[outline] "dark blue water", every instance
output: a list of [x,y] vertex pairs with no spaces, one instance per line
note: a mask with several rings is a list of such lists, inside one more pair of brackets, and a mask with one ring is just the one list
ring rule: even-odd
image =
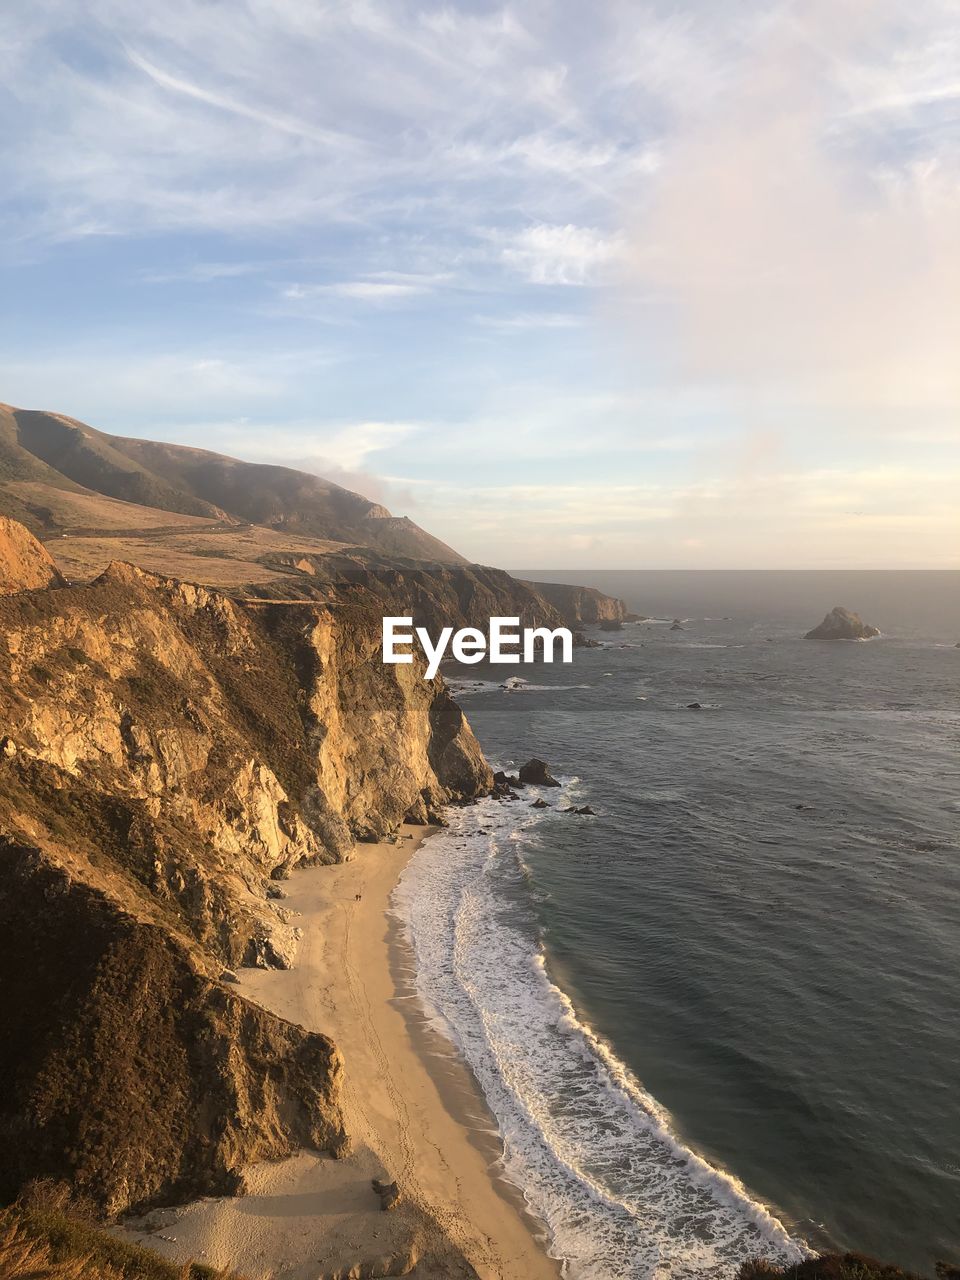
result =
[[[779,1212],[786,1225],[817,1246],[854,1247],[929,1273],[936,1258],[960,1259],[960,654],[960,574],[563,574],[550,577],[600,586],[645,615],[684,619],[682,632],[643,622],[601,637],[607,647],[576,652],[575,664],[520,672],[542,688],[513,694],[491,686],[461,701],[489,757],[504,763],[542,755],[561,774],[579,776],[578,794],[599,816],[584,819],[552,809],[523,839],[523,864],[551,975],[581,1015],[669,1113],[680,1138]],[[822,644],[799,638],[835,604],[846,604],[883,629],[883,639],[863,644]],[[464,677],[500,681],[516,667],[463,670]]]

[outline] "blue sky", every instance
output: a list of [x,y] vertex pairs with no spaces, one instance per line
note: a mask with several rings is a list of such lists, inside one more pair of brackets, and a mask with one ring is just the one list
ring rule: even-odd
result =
[[0,204],[0,400],[69,413],[109,431],[167,439],[324,473],[404,512],[475,559],[512,567],[946,567],[960,564],[960,11],[955,0],[805,0],[801,3],[440,3],[299,0],[40,0],[0,10],[0,141],[5,179]]

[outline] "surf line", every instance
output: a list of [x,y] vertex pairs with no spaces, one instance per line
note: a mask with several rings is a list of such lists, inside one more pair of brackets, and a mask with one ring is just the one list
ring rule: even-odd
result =
[[487,635],[478,628],[466,627],[456,631],[450,626],[442,628],[435,643],[425,627],[413,627],[413,617],[385,616],[382,621],[382,648],[384,664],[410,664],[414,661],[412,651],[399,651],[398,646],[412,647],[416,638],[428,661],[424,678],[430,680],[435,677],[449,646],[451,656],[460,663],[473,664],[486,660],[495,664],[519,664],[521,660],[528,663],[538,659],[551,664],[555,659],[555,650],[559,646],[561,663],[571,663],[573,659],[573,639],[571,630],[562,627],[552,630],[545,627],[524,628],[521,632],[519,617],[490,617]]

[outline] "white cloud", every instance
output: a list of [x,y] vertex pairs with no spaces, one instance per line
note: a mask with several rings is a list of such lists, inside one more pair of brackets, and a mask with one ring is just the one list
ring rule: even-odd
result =
[[625,242],[621,236],[606,234],[595,228],[577,226],[572,224],[558,225],[538,224],[516,233],[500,251],[501,258],[510,267],[532,283],[540,285],[585,285],[599,282],[605,269],[623,254]]
[[485,327],[507,333],[511,332],[537,330],[559,330],[580,328],[583,324],[584,318],[575,314],[563,312],[523,312],[515,314],[499,316],[495,315],[479,315],[475,317],[476,323]]
[[291,300],[298,300],[326,295],[355,301],[377,303],[389,302],[420,295],[428,291],[426,286],[410,283],[401,283],[379,280],[357,280],[321,285],[291,285],[283,290],[283,296]]
[[[744,405],[773,389],[781,403],[852,409],[960,407],[960,147],[950,132],[930,131],[919,150],[915,141],[892,145],[894,124],[851,117],[851,108],[875,100],[879,84],[895,81],[903,91],[885,104],[905,109],[933,90],[917,84],[916,52],[929,47],[937,30],[955,53],[960,51],[956,14],[935,2],[920,15],[897,0],[861,5],[856,0],[789,3],[751,30],[731,57],[737,79],[715,95],[682,111],[651,198],[635,221],[632,256],[636,277],[671,297],[680,358],[677,376],[737,385]],[[646,316],[636,318],[641,342],[649,341]]]
[[[387,224],[446,229],[462,239],[484,224],[517,224],[565,206],[567,218],[604,211],[623,178],[653,165],[651,142],[628,109],[615,135],[594,101],[595,85],[603,81],[604,48],[597,45],[595,76],[568,76],[569,36],[565,23],[548,14],[523,13],[508,6],[474,14],[437,2],[417,6],[404,0],[357,0],[349,5],[320,6],[309,0],[215,6],[203,0],[169,0],[160,11],[125,0],[89,0],[81,32],[63,0],[36,0],[29,18],[0,11],[0,68],[11,106],[5,143],[8,189],[16,196],[12,240],[48,241],[97,234],[137,234],[151,230],[200,229],[237,233],[258,229],[348,227],[375,233]],[[71,56],[73,44],[83,44],[83,56]]]
[[159,270],[152,269],[140,271],[137,278],[142,282],[154,284],[183,283],[209,284],[228,279],[246,277],[264,270],[264,265],[256,262],[197,262],[185,266]]

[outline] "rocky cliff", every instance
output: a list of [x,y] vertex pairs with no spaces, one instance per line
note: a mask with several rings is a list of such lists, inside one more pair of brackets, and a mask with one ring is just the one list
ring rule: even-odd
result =
[[[486,631],[492,616],[519,617],[521,627],[569,625],[559,609],[533,585],[514,578],[503,570],[479,565],[459,567],[375,564],[363,565],[339,556],[264,556],[264,565],[293,570],[292,575],[263,587],[250,586],[249,591],[279,598],[318,596],[332,601],[356,603],[383,614],[412,615],[415,624],[435,631],[448,624],[456,629],[470,625]],[[578,588],[562,588],[566,591],[590,590]]]
[[524,583],[555,608],[568,627],[597,626],[607,622],[622,622],[630,616],[626,604],[620,599],[606,595],[594,588],[572,585],[538,582]]
[[349,857],[355,840],[383,836],[405,819],[427,821],[444,804],[488,790],[492,777],[469,727],[440,680],[424,681],[420,666],[384,666],[379,658],[380,615],[350,604],[247,603],[118,563],[90,585],[7,596],[0,604],[0,921],[7,943],[0,978],[0,1018],[10,1032],[0,1070],[8,1084],[0,1098],[0,1145],[17,1153],[3,1170],[6,1196],[30,1176],[64,1176],[110,1211],[233,1187],[242,1164],[307,1145],[338,1151],[345,1142],[337,1102],[340,1062],[333,1045],[247,1003],[219,981],[225,967],[287,965],[297,948],[297,931],[282,904],[279,882],[298,864]]
[[20,591],[63,585],[63,579],[47,551],[24,526],[9,518],[0,515],[0,596],[10,595]]

